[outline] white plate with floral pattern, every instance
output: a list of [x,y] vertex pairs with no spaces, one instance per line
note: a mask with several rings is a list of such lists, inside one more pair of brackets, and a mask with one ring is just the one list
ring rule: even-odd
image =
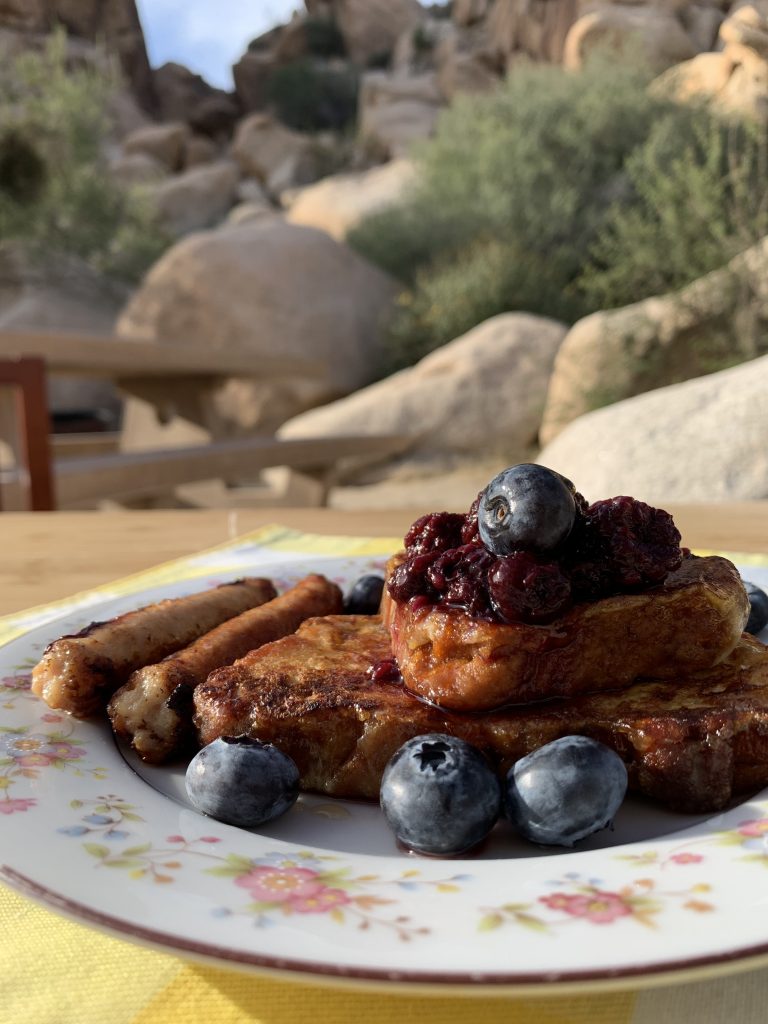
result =
[[[756,964],[768,955],[768,790],[712,818],[679,816],[637,800],[627,800],[610,832],[600,833],[574,851],[541,850],[516,839],[503,821],[475,857],[445,860],[416,857],[399,849],[375,805],[305,795],[285,817],[265,828],[248,832],[213,821],[191,809],[184,794],[183,767],[149,769],[116,745],[105,722],[81,722],[46,707],[29,692],[29,672],[49,640],[131,608],[222,582],[221,574],[167,585],[72,613],[7,643],[0,653],[0,878],[62,912],[134,940],[236,966],[286,972],[315,979],[368,981],[380,985],[447,986],[456,991],[522,992],[553,985],[563,988],[612,984],[631,986]],[[317,558],[288,562],[277,584],[284,587],[309,571],[320,571],[344,585],[380,565],[364,558]],[[765,586],[765,571],[750,569],[748,575]]]

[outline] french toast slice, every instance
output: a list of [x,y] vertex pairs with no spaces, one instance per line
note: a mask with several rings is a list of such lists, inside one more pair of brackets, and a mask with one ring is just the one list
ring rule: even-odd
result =
[[[382,608],[385,623],[390,629],[394,654],[408,689],[431,702],[458,711],[482,711],[529,701],[624,687],[641,678],[679,679],[714,666],[725,659],[739,641],[749,613],[749,602],[737,569],[726,558],[689,556],[661,585],[636,593],[622,594],[576,605],[549,625],[508,624],[473,618],[461,609],[445,606],[395,602],[386,591]],[[397,563],[397,555],[389,565],[389,572]]]
[[390,757],[408,738],[437,731],[457,735],[480,748],[500,774],[530,751],[563,735],[578,734],[593,737],[614,749],[627,765],[630,788],[683,812],[710,812],[723,808],[734,794],[756,790],[768,784],[768,648],[746,634],[718,666],[691,676],[677,676],[661,682],[639,682],[626,689],[547,701],[480,714],[450,712],[417,699],[400,685],[372,682],[370,667],[391,657],[389,634],[378,616],[329,616],[307,620],[295,634],[264,646],[233,665],[216,671],[194,691],[195,721],[203,744],[222,736],[245,735],[275,744],[298,764],[303,789],[344,797],[377,799],[382,774]]

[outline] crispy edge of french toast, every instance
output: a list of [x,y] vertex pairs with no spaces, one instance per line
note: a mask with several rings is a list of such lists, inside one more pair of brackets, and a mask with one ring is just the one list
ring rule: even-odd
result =
[[308,621],[292,636],[261,649],[244,669],[221,669],[195,691],[195,720],[205,744],[222,735],[248,735],[276,745],[296,761],[305,790],[343,797],[377,799],[383,770],[392,755],[408,738],[430,732],[444,732],[462,737],[480,748],[501,775],[523,755],[558,737],[576,733],[600,740],[618,752],[627,766],[631,788],[677,810],[702,813],[722,809],[735,794],[768,786],[768,648],[746,635],[721,665],[686,678],[640,683],[623,690],[548,701],[482,714],[453,713],[421,701],[399,686],[371,682],[368,666],[389,656],[388,634],[377,617],[332,616]]
[[[473,618],[462,610],[441,605],[421,607],[397,603],[385,592],[383,615],[392,635],[393,652],[407,686],[417,695],[444,707],[462,711],[489,710],[510,704],[627,686],[642,678],[672,678],[708,669],[726,657],[737,645],[749,613],[749,602],[737,569],[730,561],[719,556],[689,557],[663,584],[638,593],[624,594],[578,604],[549,625],[506,624]],[[390,561],[390,570],[402,555]]]

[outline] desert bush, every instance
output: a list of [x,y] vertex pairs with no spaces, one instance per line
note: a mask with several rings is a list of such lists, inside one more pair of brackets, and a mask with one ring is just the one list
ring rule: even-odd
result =
[[523,310],[572,321],[596,309],[633,302],[683,285],[718,266],[768,232],[768,148],[764,134],[751,126],[724,122],[707,109],[675,105],[647,91],[648,74],[634,62],[617,65],[599,57],[578,75],[542,65],[517,70],[494,96],[461,97],[440,119],[436,136],[419,153],[420,181],[399,205],[369,216],[348,238],[352,246],[400,279],[405,287],[390,329],[388,369],[407,365],[489,316],[508,310]]
[[[420,183],[400,207],[375,214],[350,234],[350,244],[412,286],[394,321],[396,363],[416,358],[453,337],[456,325],[467,321],[466,311],[473,307],[487,315],[514,309],[574,319],[588,310],[588,302],[574,287],[588,249],[600,231],[628,155],[645,139],[653,123],[670,105],[646,92],[647,75],[635,66],[611,66],[599,59],[578,76],[556,67],[538,65],[520,69],[492,96],[461,97],[441,116],[435,138],[424,147],[420,157]],[[474,288],[482,281],[483,300],[469,297],[470,280]],[[414,340],[410,357],[407,353],[410,327]]]
[[302,58],[291,62],[276,70],[269,81],[268,100],[279,118],[286,124],[299,131],[341,130],[354,120],[357,108],[358,76],[352,68],[334,68],[307,58]]
[[103,161],[104,142],[109,132],[109,101],[119,82],[111,68],[85,64],[69,67],[64,34],[54,35],[43,52],[24,54],[0,68],[0,241],[23,242],[32,252],[37,248],[48,254],[55,250],[77,255],[99,271],[129,280],[139,277],[169,243],[155,224],[150,210],[138,195],[124,191],[111,179]]
[[686,117],[664,118],[652,128],[646,141],[627,159],[626,168],[631,194],[625,202],[612,207],[577,285],[589,304],[605,308],[629,304],[644,297],[676,289],[719,267],[768,233],[768,130],[750,122],[721,120],[704,107],[686,110]]

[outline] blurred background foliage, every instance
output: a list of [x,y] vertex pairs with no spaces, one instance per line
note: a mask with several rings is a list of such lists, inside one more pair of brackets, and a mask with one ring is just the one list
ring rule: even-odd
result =
[[0,242],[22,242],[30,251],[57,252],[78,256],[96,270],[126,281],[136,281],[167,247],[170,241],[155,223],[153,213],[138,192],[125,190],[115,183],[106,169],[106,149],[110,135],[110,100],[120,85],[116,71],[106,61],[100,66],[84,62],[75,65],[67,58],[66,37],[61,31],[50,37],[43,52],[25,52],[0,68]]
[[490,316],[509,310],[524,310],[571,322],[597,309],[623,305],[679,287],[716,268],[768,232],[768,144],[765,130],[745,122],[729,123],[703,107],[676,105],[647,89],[652,76],[636,60],[617,62],[598,55],[577,76],[555,65],[518,66],[493,95],[462,96],[441,116],[436,136],[421,149],[419,182],[399,205],[372,214],[347,239],[359,252],[400,279],[404,287],[388,336],[388,371],[406,366]]

